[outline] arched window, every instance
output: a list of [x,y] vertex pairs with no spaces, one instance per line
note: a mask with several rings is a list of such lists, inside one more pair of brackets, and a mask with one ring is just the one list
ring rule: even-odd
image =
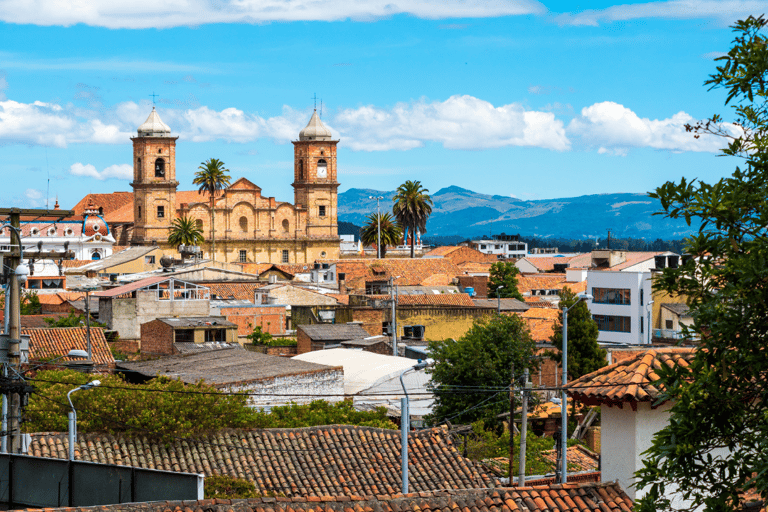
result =
[[283,231],[288,232],[289,230],[289,222],[286,218],[282,221],[282,225]]
[[99,260],[101,259],[101,255],[98,251],[94,251],[92,254],[91,259],[94,260]]
[[155,162],[155,177],[164,178],[165,176],[165,162],[163,158],[157,158]]
[[203,228],[203,220],[197,218],[196,223],[197,228],[202,230]]
[[326,178],[327,176],[327,163],[325,159],[319,159],[317,165],[317,177],[320,178]]
[[142,165],[141,158],[137,158],[137,170],[140,175],[142,169]]
[[300,160],[298,164],[298,179],[300,180],[304,180],[304,171],[303,160]]
[[248,220],[245,216],[241,216],[239,220],[239,224],[241,232],[247,232],[248,230]]
[[99,213],[99,215],[103,215],[103,207],[99,207],[98,211]]

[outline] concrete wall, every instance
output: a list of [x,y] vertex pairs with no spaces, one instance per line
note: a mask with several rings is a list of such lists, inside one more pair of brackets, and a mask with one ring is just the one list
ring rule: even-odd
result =
[[137,291],[137,298],[100,298],[99,305],[99,321],[106,323],[109,329],[118,331],[121,339],[141,339],[141,325],[156,319],[166,317],[199,316],[208,316],[210,312],[210,300],[157,300],[157,295],[155,291]]
[[233,386],[219,387],[232,392],[244,392],[255,393],[248,398],[248,405],[257,407],[269,405],[283,405],[293,402],[301,404],[309,403],[316,397],[325,396],[327,401],[336,402],[344,400],[344,376],[342,367],[335,367],[324,370],[274,378]]

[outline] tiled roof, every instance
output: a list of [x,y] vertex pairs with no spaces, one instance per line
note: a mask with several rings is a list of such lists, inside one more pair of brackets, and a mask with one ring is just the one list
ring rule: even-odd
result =
[[662,303],[660,307],[664,308],[677,315],[680,316],[690,317],[690,308],[687,304],[683,303]]
[[245,300],[253,303],[256,290],[264,285],[264,283],[225,283],[220,282],[216,283],[198,282],[197,284],[208,287],[212,296],[215,294],[217,298],[226,299]]
[[[115,297],[135,291],[148,286],[173,279],[167,275],[159,275],[150,277],[114,288],[92,294],[93,296],[102,297]],[[181,280],[175,280],[178,282]]]
[[[62,268],[75,268],[83,266],[89,264],[93,262],[93,260],[62,260]],[[112,249],[115,250],[115,248],[113,245]]]
[[533,308],[552,308],[557,309],[557,305],[556,305],[551,301],[549,301],[542,299],[538,296],[534,296],[532,297],[524,297],[525,301],[525,304]]
[[177,379],[190,384],[204,380],[212,386],[221,387],[272,379],[282,376],[301,375],[319,372],[332,371],[333,367],[254,352],[233,348],[176,355],[148,361],[120,362],[117,366],[150,377],[154,377],[162,375]]
[[523,317],[528,318],[534,318],[552,320],[558,320],[560,313],[560,309],[554,308],[548,308],[532,307],[519,315]]
[[530,294],[532,290],[561,290],[568,287],[573,293],[581,293],[586,291],[586,281],[578,282],[567,282],[565,274],[532,274],[528,273],[518,276],[518,290],[522,294]]
[[41,304],[52,305],[60,305],[66,302],[80,300],[86,295],[82,292],[60,292],[56,293],[48,293],[36,294]]
[[311,340],[318,341],[336,341],[356,339],[370,337],[369,333],[359,324],[305,324],[297,327],[297,330],[304,332]]
[[588,266],[591,262],[591,253],[586,253],[574,256],[542,257],[534,257],[528,256],[524,258],[527,261],[537,268],[538,268],[540,272],[553,272],[555,264],[568,264],[569,269],[584,266]]
[[530,305],[513,298],[506,298],[498,299],[492,298],[494,299],[473,299],[473,303],[478,307],[498,309],[500,302],[500,310],[503,311],[522,312],[528,310]]
[[349,305],[349,295],[347,294],[328,294],[328,296],[335,298],[339,303],[345,305]]
[[442,293],[440,294],[399,295],[398,296],[398,305],[423,305],[446,306],[454,306],[473,307],[476,305],[467,293]]
[[286,269],[285,266],[271,263],[241,263],[242,272],[257,275],[259,275],[270,270],[277,270],[284,273],[289,279],[293,279],[294,275],[290,270]]
[[[580,445],[575,445],[567,448],[568,464],[568,473],[575,472],[597,471],[599,464],[599,454],[595,453]],[[492,468],[497,475],[501,476],[507,476],[509,467],[509,457],[498,457],[491,459],[483,460],[483,462]],[[552,472],[554,471],[557,463],[557,449],[543,451],[540,456],[549,463]],[[572,479],[569,474],[569,481]]]
[[[22,334],[30,334],[30,360],[38,360],[50,358],[54,356],[63,356],[73,349],[87,350],[87,327],[68,327],[66,328],[44,328],[22,329]],[[115,362],[101,327],[90,327],[92,361],[98,365],[113,365]],[[71,359],[74,361],[82,361],[82,359]],[[71,360],[65,357],[62,361]]]
[[[291,497],[356,495],[371,496],[398,493],[401,487],[400,465],[401,437],[400,431],[368,427],[335,425],[295,429],[228,430],[204,437],[168,442],[154,442],[142,437],[126,438],[105,434],[82,434],[77,437],[76,456],[78,460],[184,472],[227,475],[252,480],[259,491],[269,491]],[[494,479],[469,460],[461,456],[448,434],[441,428],[411,433],[409,440],[410,487],[415,492],[424,492],[435,489],[485,488],[494,485]],[[33,434],[29,455],[67,459],[67,433],[54,434]]]
[[463,274],[462,270],[449,260],[440,258],[388,258],[384,259],[345,259],[332,261],[328,263],[336,263],[337,273],[346,273],[346,283],[349,288],[355,290],[364,290],[366,281],[386,281],[391,276],[401,276],[395,280],[395,284],[402,286],[435,285],[449,285],[455,277]]
[[490,268],[493,263],[487,262],[488,263],[472,262],[466,262],[458,265],[460,269],[464,272],[468,274],[490,273]]
[[459,490],[416,491],[406,495],[368,495],[314,496],[287,498],[261,498],[242,500],[216,500],[139,503],[62,509],[46,509],[46,511],[89,512],[354,512],[582,512],[630,512],[634,504],[617,483],[569,483],[508,488]]
[[133,192],[114,192],[105,194],[88,194],[75,205],[72,209],[76,215],[82,216],[89,202],[92,202],[97,208],[102,207],[105,216],[110,213],[119,209],[127,204],[133,204]]
[[545,318],[530,318],[526,317],[522,314],[524,321],[531,334],[532,339],[537,342],[548,342],[553,334],[553,329],[555,328],[556,324],[554,320]]
[[654,402],[663,389],[656,371],[663,365],[669,366],[676,365],[687,366],[694,353],[693,348],[657,348],[640,353],[591,373],[569,383],[566,388],[567,393],[578,401],[592,405],[617,405],[628,403],[635,409],[638,402]]
[[134,219],[134,208],[133,201],[132,201],[109,213],[105,212],[104,219],[108,224],[131,223]]
[[442,246],[434,249],[423,255],[423,257],[439,257],[448,255],[453,252],[459,249],[459,246]]
[[630,267],[653,258],[658,255],[666,253],[662,252],[631,252],[627,251],[626,254],[626,261],[617,265],[610,267],[610,270],[616,271],[617,270],[622,270]]
[[46,328],[50,326],[46,321],[46,319],[57,320],[63,317],[67,317],[68,313],[49,313],[51,314],[31,315],[20,315],[20,325],[22,329],[41,328]]

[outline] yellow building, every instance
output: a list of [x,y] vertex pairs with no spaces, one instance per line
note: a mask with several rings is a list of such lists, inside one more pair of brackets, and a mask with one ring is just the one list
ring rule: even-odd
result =
[[211,197],[196,191],[179,191],[176,176],[176,138],[154,108],[145,122],[141,125],[132,139],[134,172],[132,201],[129,205],[123,197],[126,193],[88,195],[74,207],[75,212],[91,198],[103,211],[104,217],[116,233],[117,240],[135,246],[158,246],[166,253],[177,252],[167,242],[173,221],[183,216],[195,219],[205,238],[203,249],[206,257],[210,257],[212,235],[216,242],[216,260],[233,262],[307,263],[339,257],[339,241],[337,223],[337,171],[336,148],[338,140],[333,140],[331,132],[321,121],[316,110],[294,144],[294,204],[276,201],[274,197],[262,196],[262,189],[244,177],[234,180],[228,188],[214,196],[213,202],[215,225],[211,226]]

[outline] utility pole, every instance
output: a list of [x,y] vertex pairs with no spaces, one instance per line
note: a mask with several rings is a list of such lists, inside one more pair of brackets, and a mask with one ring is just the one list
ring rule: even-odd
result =
[[509,422],[509,436],[510,434],[509,443],[509,477],[510,487],[512,484],[513,467],[514,453],[514,422],[515,400],[515,391],[514,364],[512,364],[511,369],[512,376],[510,390],[510,399]]
[[524,387],[522,400],[520,444],[518,480],[518,486],[524,486],[525,480],[527,431],[527,418],[529,389],[532,385],[529,381],[529,369],[524,369]]
[[[20,348],[20,284],[14,271],[10,278],[8,287],[9,295],[6,299],[9,303],[9,334],[8,364],[20,374],[21,353]],[[9,408],[10,416],[9,420],[10,442],[10,453],[21,453],[20,438],[20,398],[18,393],[9,393]],[[20,224],[20,215],[18,211],[11,211],[10,216],[10,246],[20,248],[17,257],[15,251],[9,259],[9,267],[14,270],[22,263],[22,248],[19,234]]]
[[395,291],[395,286],[394,284],[395,276],[390,276],[391,305],[392,309],[391,313],[392,317],[390,324],[392,331],[392,338],[393,356],[398,356],[397,337],[396,303],[397,297]]

